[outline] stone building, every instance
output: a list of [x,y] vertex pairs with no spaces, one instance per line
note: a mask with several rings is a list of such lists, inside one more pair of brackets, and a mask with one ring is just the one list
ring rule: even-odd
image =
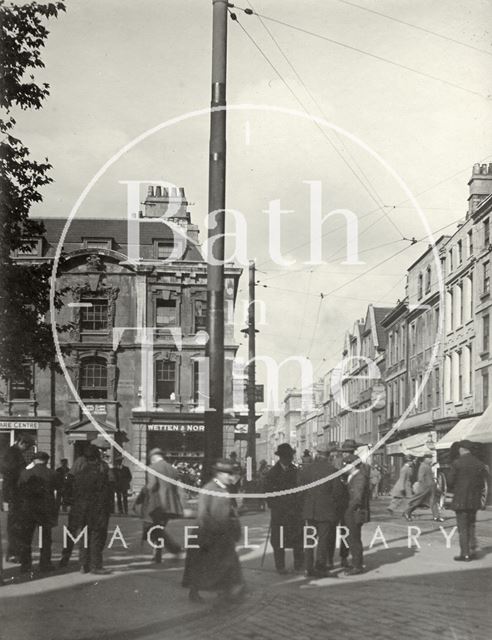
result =
[[[121,445],[137,460],[145,462],[150,448],[158,446],[164,449],[171,460],[201,461],[204,449],[208,367],[205,354],[207,317],[206,276],[207,267],[198,244],[198,229],[192,222],[183,190],[167,190],[158,186],[149,187],[143,210],[133,221],[112,218],[74,219],[67,228],[63,244],[64,258],[56,286],[70,290],[56,319],[59,324],[71,323],[71,330],[59,336],[69,377],[49,371],[34,371],[32,388],[22,388],[13,381],[8,383],[7,402],[0,408],[3,443],[19,428],[37,433],[38,446],[49,451],[55,461],[65,456],[71,462],[87,442],[97,435],[96,427],[82,409],[82,404],[108,436]],[[233,360],[236,353],[233,312],[241,270],[233,265],[225,265],[225,404],[224,444],[226,452],[233,448],[234,427],[238,420],[233,404]],[[66,223],[65,219],[46,218],[46,233],[26,259],[52,261]],[[137,466],[133,470],[137,483],[143,480],[143,470]],[[80,399],[80,404],[70,387],[69,380]]]

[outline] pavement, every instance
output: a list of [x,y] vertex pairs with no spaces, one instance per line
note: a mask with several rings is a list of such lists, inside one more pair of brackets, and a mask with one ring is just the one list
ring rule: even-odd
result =
[[[385,510],[388,500],[384,498],[372,502],[373,521],[363,526],[366,571],[362,575],[345,577],[339,567],[335,569],[336,578],[313,580],[293,573],[285,576],[276,574],[269,544],[262,564],[269,518],[266,513],[246,513],[240,520],[248,529],[249,548],[238,548],[248,589],[245,599],[241,604],[224,605],[211,594],[204,594],[205,604],[192,604],[180,584],[184,561],[165,554],[161,565],[151,564],[152,549],[141,541],[141,524],[135,517],[112,517],[108,542],[116,530],[113,548],[105,550],[105,564],[114,572],[106,577],[79,573],[76,559],[65,569],[49,575],[39,574],[29,581],[20,576],[18,567],[7,564],[4,569],[5,586],[0,589],[0,640],[211,640],[216,638],[242,640],[273,640],[329,638],[354,639],[485,640],[491,637],[492,609],[489,596],[492,585],[492,510],[479,512],[477,530],[481,550],[479,559],[469,563],[455,563],[452,557],[458,553],[457,531],[447,546],[445,534],[449,537],[455,524],[454,512],[446,511],[443,525],[433,522],[428,510],[421,510],[411,526],[420,528],[419,547],[408,536],[418,532],[399,517],[390,517]],[[184,526],[193,524],[192,519],[171,523],[170,530],[178,539],[184,540]],[[60,528],[55,531],[54,560],[58,560],[61,536]],[[1,514],[3,532],[6,514]],[[291,551],[286,552],[291,563]]]

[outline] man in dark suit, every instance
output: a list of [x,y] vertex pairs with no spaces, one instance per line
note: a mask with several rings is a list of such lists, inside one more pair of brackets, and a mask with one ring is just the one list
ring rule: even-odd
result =
[[[316,561],[314,564],[314,548],[308,546],[305,550],[306,574],[309,577],[324,577],[329,576],[329,570],[333,568],[337,525],[342,517],[344,511],[346,498],[346,487],[339,476],[333,479],[306,490],[304,498],[303,513],[303,518],[308,526],[314,527],[317,539]],[[300,476],[302,485],[306,485],[326,478],[337,471],[330,459],[331,450],[318,451],[318,457],[303,469]]]
[[[287,573],[285,566],[285,548],[292,548],[294,555],[294,571],[302,571],[304,566],[302,504],[302,492],[296,492],[269,498],[267,503],[271,511],[271,543],[274,553],[275,566],[278,573],[283,574]],[[298,486],[298,468],[293,464],[294,450],[288,443],[281,443],[275,453],[280,459],[268,472],[265,478],[265,491],[269,493],[291,489]]]
[[42,530],[39,566],[40,571],[48,571],[55,568],[51,563],[51,549],[52,541],[51,528],[56,525],[57,511],[55,491],[57,485],[56,474],[46,467],[50,456],[46,453],[38,451],[34,456],[32,463],[21,472],[18,485],[20,498],[19,517],[19,547],[21,567],[21,573],[30,573],[32,566],[31,550],[33,534],[37,526]]
[[19,515],[20,497],[18,485],[19,478],[22,471],[26,466],[26,453],[34,445],[34,438],[29,434],[21,434],[16,439],[15,443],[8,449],[2,462],[3,486],[4,499],[8,504],[7,529],[7,548],[6,557],[7,561],[15,562],[19,562],[19,546],[18,542],[19,528]]
[[348,540],[350,553],[352,558],[352,566],[347,568],[344,575],[355,575],[363,573],[363,549],[361,537],[361,530],[364,523],[369,521],[369,509],[370,489],[369,478],[361,467],[362,463],[358,457],[352,454],[348,454],[344,459],[345,465],[353,465],[347,471],[347,480],[348,502],[344,517],[344,521],[349,530]]
[[487,467],[471,453],[474,444],[466,439],[459,443],[459,457],[452,463],[448,478],[448,485],[454,492],[451,509],[455,510],[460,544],[460,555],[455,557],[455,561],[469,561],[475,558],[475,554],[471,552],[471,543],[473,542],[477,510],[481,507],[481,498],[484,481],[487,475]]

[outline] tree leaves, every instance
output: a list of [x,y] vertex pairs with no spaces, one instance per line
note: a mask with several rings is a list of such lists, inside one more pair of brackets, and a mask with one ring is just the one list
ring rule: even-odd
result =
[[[41,162],[31,159],[29,149],[14,135],[15,121],[8,113],[14,107],[39,109],[50,92],[47,83],[36,84],[32,70],[44,68],[41,53],[49,33],[44,23],[66,9],[64,2],[52,2],[45,4],[34,2],[22,5],[8,4],[0,0],[0,104],[7,112],[7,117],[0,120],[0,373],[3,378],[15,377],[23,378],[25,360],[33,361],[44,368],[55,361],[50,322],[46,322],[49,306],[51,263],[15,259],[17,255],[28,255],[34,243],[31,238],[43,236],[45,230],[42,222],[28,218],[32,205],[42,201],[41,189],[53,180],[48,174],[51,167],[48,161]],[[54,303],[60,308],[63,292],[59,292]]]

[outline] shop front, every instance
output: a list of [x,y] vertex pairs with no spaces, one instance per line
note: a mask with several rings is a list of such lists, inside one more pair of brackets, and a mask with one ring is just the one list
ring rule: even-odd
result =
[[28,418],[22,418],[9,416],[0,418],[0,460],[2,459],[9,447],[13,445],[16,439],[20,433],[26,433],[31,435],[35,441],[35,448],[45,451],[51,455],[52,441],[52,426],[53,420],[50,418],[42,418],[38,417]]

